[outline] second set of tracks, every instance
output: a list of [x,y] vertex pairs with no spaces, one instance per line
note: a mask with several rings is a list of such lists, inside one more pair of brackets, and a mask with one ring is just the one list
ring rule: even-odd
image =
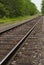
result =
[[9,60],[16,52],[24,41],[33,30],[36,26],[38,23],[39,21],[40,23],[41,17],[40,15],[39,17],[38,17],[26,22],[16,26],[4,31],[0,32],[0,65],[6,65],[6,64]]

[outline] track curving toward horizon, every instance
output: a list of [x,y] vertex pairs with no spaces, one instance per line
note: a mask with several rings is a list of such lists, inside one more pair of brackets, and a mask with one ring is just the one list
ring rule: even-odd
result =
[[[26,22],[16,26],[4,31],[0,32],[0,65],[3,65],[3,61],[5,63],[4,61],[6,61],[6,60],[9,56],[10,54],[11,56],[12,52],[17,48],[15,47],[20,47],[18,46],[20,43],[24,43],[23,42],[27,37],[33,30],[38,22],[41,20],[41,16],[38,17],[33,19],[34,20],[28,21]],[[5,65],[6,65],[7,64],[5,64]]]

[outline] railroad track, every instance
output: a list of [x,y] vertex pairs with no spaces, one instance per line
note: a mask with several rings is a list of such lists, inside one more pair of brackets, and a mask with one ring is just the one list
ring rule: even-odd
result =
[[[41,55],[41,49],[43,49],[40,47],[41,46],[40,41],[38,35],[36,37],[37,31],[39,31],[39,34],[40,34],[40,30],[43,30],[41,29],[41,25],[39,24],[39,26],[38,26],[38,23],[36,27],[38,26],[38,30],[37,30],[37,28],[34,28],[34,30],[31,32],[31,34],[26,38],[26,40],[23,42],[23,44],[20,49],[18,50],[18,52],[16,53],[16,56],[14,54],[13,59],[11,59],[10,63],[8,65],[40,65],[41,64],[41,58],[42,58],[42,55]],[[41,23],[42,20],[40,22]],[[40,27],[40,28],[39,28]],[[35,31],[36,30],[36,31]],[[43,64],[44,65],[44,64]]]
[[19,48],[21,45],[25,40],[28,36],[33,30],[40,20],[41,16],[38,17],[30,21],[25,22],[16,26],[13,26],[13,27],[6,30],[4,30],[0,32],[0,65],[6,65],[6,64],[16,52]]
[[[38,33],[41,34],[42,26],[43,22],[43,18],[41,18],[40,22],[39,22],[31,33],[29,36],[28,34],[28,36],[24,42],[23,43],[23,44],[16,54],[17,55],[14,55],[9,64],[6,65],[42,65],[41,62],[42,64],[41,60],[42,56],[41,53],[42,47],[41,49],[41,44],[42,44],[39,39],[41,36],[39,37]],[[36,35],[37,33],[37,37]]]

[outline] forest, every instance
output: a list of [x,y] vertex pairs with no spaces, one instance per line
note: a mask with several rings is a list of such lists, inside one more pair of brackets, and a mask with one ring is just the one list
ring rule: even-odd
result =
[[[3,18],[3,17],[10,17],[11,18],[12,17],[13,18],[13,17],[18,17],[18,16],[26,16],[26,15],[29,15],[31,16],[37,14],[38,13],[37,7],[35,6],[35,4],[31,2],[31,0],[0,0],[0,18]],[[44,7],[44,5],[43,6]],[[44,10],[42,9],[42,10]],[[43,12],[44,12],[44,11]]]

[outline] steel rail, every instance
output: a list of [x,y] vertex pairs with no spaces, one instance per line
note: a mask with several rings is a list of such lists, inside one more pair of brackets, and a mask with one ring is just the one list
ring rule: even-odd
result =
[[28,22],[32,21],[37,18],[42,16],[38,16],[34,18],[33,19],[24,21],[17,24],[18,23],[14,24],[10,25],[11,26],[5,27],[5,28],[0,30],[0,35],[10,30],[18,27]]

